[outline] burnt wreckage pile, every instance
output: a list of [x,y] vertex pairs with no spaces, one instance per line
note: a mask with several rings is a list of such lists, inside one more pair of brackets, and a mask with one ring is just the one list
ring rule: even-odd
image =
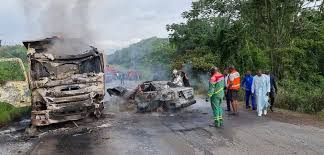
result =
[[132,90],[128,90],[122,87],[117,87],[106,90],[111,95],[119,96],[127,100],[131,103],[137,104],[137,110],[140,112],[149,112],[157,110],[158,108],[162,108],[165,111],[174,111],[183,108],[187,107],[196,103],[194,96],[194,91],[192,87],[184,87],[176,85],[171,82],[165,81],[149,81],[141,83],[137,88]]
[[40,40],[23,42],[24,46],[28,49],[28,57],[30,68],[29,73],[29,83],[32,94],[32,125],[37,126],[43,126],[55,123],[81,119],[93,114],[98,117],[100,116],[103,108],[103,100],[105,92],[104,77],[104,64],[103,55],[96,48],[89,46],[80,46],[77,40],[63,39],[56,37]]

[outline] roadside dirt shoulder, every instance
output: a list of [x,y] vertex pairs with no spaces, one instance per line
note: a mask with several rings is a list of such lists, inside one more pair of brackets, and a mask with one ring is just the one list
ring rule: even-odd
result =
[[296,112],[291,111],[283,109],[275,109],[275,112],[270,112],[268,117],[274,120],[287,123],[298,125],[314,126],[320,128],[324,129],[324,120],[321,120],[317,115],[307,114]]

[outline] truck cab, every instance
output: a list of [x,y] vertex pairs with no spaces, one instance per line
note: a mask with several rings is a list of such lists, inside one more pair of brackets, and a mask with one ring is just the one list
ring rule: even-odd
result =
[[102,53],[92,46],[88,46],[76,39],[64,39],[56,37],[55,37],[38,40],[28,41],[22,42],[28,50],[28,61],[30,68],[28,72],[29,82],[29,87],[31,91],[31,100],[32,110],[31,114],[32,126],[45,126],[50,124],[76,120],[84,118],[90,115],[100,117],[103,106],[103,100],[105,93],[104,61]]

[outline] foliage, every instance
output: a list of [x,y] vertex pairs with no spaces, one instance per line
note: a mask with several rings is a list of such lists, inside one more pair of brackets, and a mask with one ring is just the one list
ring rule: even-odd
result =
[[111,64],[118,64],[123,66],[127,68],[136,69],[141,67],[145,61],[143,61],[145,56],[153,52],[153,48],[154,48],[160,44],[165,43],[169,40],[165,39],[162,39],[154,37],[152,38],[146,39],[139,42],[131,45],[128,47],[115,52],[114,54],[108,56],[108,63]]
[[143,61],[152,65],[159,66],[164,66],[168,68],[172,68],[171,67],[169,63],[169,62],[173,60],[173,58],[172,60],[175,50],[175,48],[171,46],[170,45],[168,42],[161,42],[163,43],[158,43],[151,45],[153,46],[152,50],[149,54],[145,55],[144,59]]
[[[25,80],[24,74],[20,66],[17,62],[0,62],[0,81],[8,81],[15,80],[20,81]],[[19,58],[24,62],[25,66],[26,69],[27,67],[27,51],[25,47],[21,45],[16,45],[12,46],[4,46],[0,47],[0,58]]]
[[16,108],[11,105],[7,103],[0,102],[0,126],[13,120],[16,119],[20,118],[25,115],[30,113],[31,109],[30,107]]
[[319,82],[319,85],[315,86],[311,85],[308,83],[303,82],[295,80],[284,80],[280,82],[280,87],[279,89],[280,91],[277,97],[278,105],[280,107],[295,111],[311,113],[316,112],[321,112],[324,108],[324,98],[323,94],[324,86],[324,79],[323,76]]
[[24,81],[25,79],[24,72],[21,67],[19,63],[12,61],[3,61],[5,62],[0,62],[0,81]]
[[115,52],[114,54],[108,56],[108,64],[113,65],[118,65],[125,70],[134,70],[141,71],[144,75],[144,79],[152,79],[153,73],[159,73],[161,78],[168,78],[168,72],[164,72],[171,67],[169,62],[173,56],[175,49],[168,44],[168,39],[154,37],[152,38],[146,39],[139,42],[131,45],[128,47]]
[[25,64],[27,61],[27,51],[25,47],[21,45],[16,45],[12,46],[4,46],[0,47],[0,58],[20,58]]
[[[0,86],[2,82],[15,80],[16,81],[21,81],[25,80],[25,77],[22,69],[19,63],[12,61],[7,61],[3,62],[0,62]],[[17,119],[28,114],[30,114],[30,107],[16,108],[11,105],[7,103],[0,102],[0,126],[5,124],[15,119]],[[20,58],[24,63],[26,68],[27,66],[27,51],[24,46],[20,45],[17,45],[13,46],[4,46],[0,47],[0,58]]]

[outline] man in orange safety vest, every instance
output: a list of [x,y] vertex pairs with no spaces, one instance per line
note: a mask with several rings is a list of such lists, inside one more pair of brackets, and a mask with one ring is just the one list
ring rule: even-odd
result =
[[238,99],[239,95],[238,92],[240,88],[240,75],[234,67],[235,66],[231,66],[230,68],[229,66],[230,73],[227,82],[228,86],[229,96],[231,103],[233,111],[232,115],[237,115],[238,113]]

